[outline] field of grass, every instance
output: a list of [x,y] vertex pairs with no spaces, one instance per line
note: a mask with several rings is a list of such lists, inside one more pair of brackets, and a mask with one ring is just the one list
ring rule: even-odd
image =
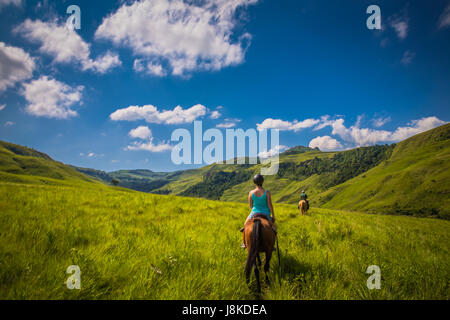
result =
[[[246,204],[204,200],[200,199],[153,195],[91,183],[72,185],[29,184],[6,182],[1,178],[0,190],[0,299],[253,299],[256,295],[245,285],[244,272],[246,251],[239,248],[241,237],[239,230],[249,211]],[[299,217],[295,205],[274,204],[278,220],[281,261],[281,279],[278,278],[278,261],[275,253],[271,266],[272,285],[263,289],[262,299],[449,299],[450,259],[450,221],[398,216],[372,215],[314,208],[308,216]],[[370,290],[365,286],[368,276],[365,272],[369,265],[380,265],[382,278],[381,290]],[[71,265],[78,265],[81,270],[81,290],[68,290],[66,286],[66,268]]]

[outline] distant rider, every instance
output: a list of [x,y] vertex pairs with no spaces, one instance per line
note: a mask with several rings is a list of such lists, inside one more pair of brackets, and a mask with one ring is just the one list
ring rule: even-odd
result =
[[300,201],[305,200],[307,204],[307,210],[309,210],[309,201],[307,199],[308,197],[305,191],[306,190],[302,190],[302,192],[300,196]]

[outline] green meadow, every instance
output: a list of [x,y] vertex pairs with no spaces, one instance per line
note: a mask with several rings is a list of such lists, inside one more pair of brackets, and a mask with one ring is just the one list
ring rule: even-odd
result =
[[[255,299],[254,290],[246,285],[244,275],[246,251],[240,248],[241,235],[239,231],[249,211],[245,204],[149,194],[80,181],[65,185],[48,178],[36,184],[27,183],[25,175],[22,182],[8,181],[5,174],[0,183],[0,299]],[[450,260],[449,255],[450,222],[445,220],[399,216],[378,215],[314,208],[305,216],[299,216],[295,205],[275,204],[275,211],[278,221],[281,262],[274,253],[270,274],[271,284],[263,288],[261,299],[449,299]],[[369,290],[365,284],[370,275],[365,272],[369,265],[378,265],[381,269],[381,290]],[[81,290],[68,290],[66,269],[71,265],[78,265],[81,270]]]

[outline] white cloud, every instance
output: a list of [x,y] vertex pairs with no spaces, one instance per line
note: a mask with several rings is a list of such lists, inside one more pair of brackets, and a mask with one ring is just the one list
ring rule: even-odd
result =
[[91,158],[95,156],[95,153],[92,153],[92,152],[87,155],[90,159]]
[[391,117],[389,117],[383,118],[382,117],[378,118],[372,119],[372,124],[376,127],[378,128],[383,126],[387,123],[391,121]]
[[390,21],[391,28],[392,27],[395,31],[396,33],[398,38],[402,40],[406,38],[408,34],[408,30],[409,28],[408,23],[408,19],[404,18],[405,19],[399,18],[395,18]]
[[0,92],[5,90],[9,87],[13,86],[18,82],[31,78],[35,67],[35,63],[28,53],[21,49],[21,48],[9,46],[2,42],[0,42]]
[[216,125],[217,128],[222,128],[227,129],[235,127],[237,124],[241,122],[241,120],[236,118],[228,118],[224,119],[225,122]]
[[264,159],[269,158],[275,156],[281,152],[287,149],[289,147],[282,145],[278,145],[276,146],[270,150],[269,151],[257,153],[259,157]]
[[322,151],[332,151],[344,149],[341,143],[335,139],[329,136],[319,136],[312,140],[311,141],[309,145],[310,148],[318,148]]
[[6,108],[6,104],[2,104],[4,105],[0,105],[0,111],[4,110]]
[[134,62],[134,67],[133,67],[136,72],[142,72],[151,75],[162,77],[166,75],[167,74],[166,72],[160,64],[156,63],[149,62],[145,63],[142,59],[136,59]]
[[312,119],[308,119],[301,121],[294,120],[293,122],[280,120],[281,119],[275,119],[269,118],[264,120],[261,124],[257,124],[258,131],[262,131],[266,129],[277,129],[281,131],[292,131],[296,132],[302,129],[309,128],[314,126],[318,124],[321,120]]
[[152,133],[150,129],[146,126],[139,126],[139,127],[130,131],[129,134],[132,138],[139,138],[144,140],[152,136]]
[[156,145],[153,142],[153,138],[149,140],[151,141],[145,142],[135,142],[131,145],[126,148],[126,150],[135,151],[140,151],[138,150],[144,151],[148,151],[156,153],[159,153],[171,150],[172,148],[171,144],[163,143]]
[[21,91],[28,103],[26,110],[27,113],[40,117],[44,117],[60,119],[65,119],[79,115],[71,107],[76,104],[81,102],[83,87],[81,86],[73,88],[66,84],[50,78],[46,76],[43,76],[37,80],[34,80],[28,83],[23,84],[24,89]]
[[211,113],[210,118],[213,119],[217,119],[221,117],[221,113],[217,110],[216,110],[212,112]]
[[416,54],[415,53],[408,50],[406,51],[405,51],[402,57],[401,62],[403,65],[407,65],[411,63],[412,63],[413,59],[414,59]]
[[408,138],[415,135],[432,129],[447,123],[446,121],[443,121],[434,116],[428,117],[417,120],[414,120],[409,123],[407,127],[401,127],[397,128],[395,132],[392,133],[392,141],[400,141]]
[[[235,16],[237,8],[256,3],[258,0],[235,0],[231,1],[219,0],[202,1],[162,0],[142,0],[129,4],[125,3],[116,12],[105,18],[96,32],[96,39],[108,39],[117,45],[130,47],[135,55],[157,66],[158,70],[162,69],[165,73],[169,71],[174,75],[182,76],[196,70],[219,70],[225,67],[242,63],[245,57],[245,52],[251,37],[247,32],[241,35],[234,35],[233,32],[238,22]],[[142,70],[146,68],[135,68],[135,70]]]
[[196,120],[196,119],[205,115],[207,110],[205,106],[198,104],[188,109],[184,109],[180,106],[175,107],[173,110],[167,110],[159,111],[158,108],[152,105],[138,106],[131,106],[127,108],[117,110],[110,115],[111,120],[116,121],[122,120],[129,121],[144,120],[149,123],[164,124],[178,124],[191,123]]
[[8,121],[5,123],[5,127],[11,126],[15,125],[15,123],[10,121]]
[[108,52],[104,55],[99,57],[95,60],[93,60],[89,59],[88,61],[84,62],[84,69],[92,69],[98,72],[99,73],[103,74],[109,71],[109,70],[122,65],[122,63],[120,60],[119,56],[115,53]]
[[217,124],[216,127],[218,128],[227,129],[232,128],[236,126],[236,123],[234,122],[223,122],[225,123]]
[[167,151],[172,149],[171,145],[167,143],[153,144],[154,138],[151,131],[147,126],[141,126],[131,131],[130,130],[129,135],[134,138],[138,138],[144,140],[148,140],[144,142],[133,142],[133,144],[126,147],[125,150],[137,151],[140,150],[148,151],[157,153]]
[[4,7],[10,5],[14,5],[20,7],[22,4],[22,0],[0,0],[0,10]]
[[441,15],[439,19],[439,23],[438,24],[440,29],[446,28],[450,26],[450,3],[449,3],[442,14]]
[[321,127],[330,126],[332,129],[332,134],[337,135],[345,141],[353,143],[357,146],[364,146],[373,145],[379,143],[398,142],[425,131],[430,130],[446,123],[446,122],[439,119],[433,116],[434,117],[429,117],[411,121],[406,127],[399,127],[394,131],[378,130],[367,128],[360,128],[355,125],[348,128],[344,126],[344,119],[328,120],[324,120],[320,125]]
[[20,33],[29,41],[40,43],[40,51],[53,57],[54,62],[59,63],[76,63],[80,64],[82,70],[92,70],[100,73],[104,73],[117,66],[121,65],[118,55],[109,52],[104,55],[99,57],[95,60],[90,59],[90,45],[82,39],[76,31],[65,26],[65,24],[59,24],[55,21],[51,22],[44,22],[39,20],[33,21],[27,18],[24,22],[14,29],[15,32]]

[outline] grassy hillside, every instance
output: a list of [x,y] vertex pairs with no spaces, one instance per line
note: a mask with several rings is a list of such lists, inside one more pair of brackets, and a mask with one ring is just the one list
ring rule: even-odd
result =
[[406,140],[396,145],[390,158],[371,170],[323,193],[319,197],[319,203],[326,208],[343,208],[363,211],[393,214],[401,214],[423,216],[431,216],[450,219],[450,124],[423,133]]
[[56,184],[91,183],[97,183],[91,178],[62,163],[55,161],[45,154],[37,151],[33,149],[5,142],[0,141],[0,181],[5,182],[7,181],[12,182],[35,183]]
[[[256,298],[245,284],[244,271],[246,252],[238,247],[242,238],[239,229],[248,213],[248,207],[243,204],[170,196],[153,195],[91,183],[69,186],[27,185],[0,181],[0,299],[251,299]],[[264,287],[262,299],[450,299],[448,280],[450,276],[449,243],[450,222],[441,220],[379,215],[370,215],[314,208],[308,216],[298,217],[296,206],[276,204],[275,209],[278,219],[281,256],[281,287],[278,283],[278,262],[276,257],[272,260],[271,287]],[[381,290],[370,290],[365,286],[368,276],[365,272],[369,265],[380,265],[382,277]],[[81,270],[81,290],[67,290],[65,283],[68,277],[66,270],[69,265],[78,265]]]

